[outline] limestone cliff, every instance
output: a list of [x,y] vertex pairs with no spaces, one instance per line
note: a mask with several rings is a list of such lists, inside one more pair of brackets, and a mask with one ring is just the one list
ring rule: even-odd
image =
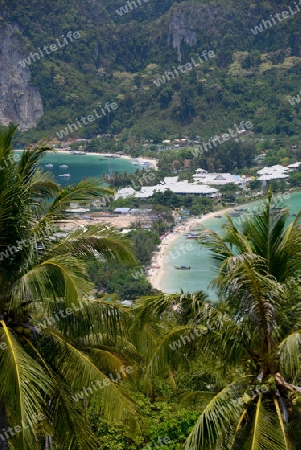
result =
[[29,85],[29,82],[31,77],[29,68],[26,66],[23,68],[20,63],[27,55],[22,55],[19,49],[20,46],[18,36],[19,31],[17,27],[13,27],[9,25],[5,30],[0,32],[0,124],[6,125],[10,122],[18,123],[22,131],[36,126],[36,122],[44,113],[41,96],[37,88]]
[[169,32],[168,43],[177,49],[177,53],[178,61],[181,61],[182,57],[181,52],[181,44],[183,40],[187,45],[192,46],[196,45],[197,41],[197,32],[191,29],[190,17],[185,16],[182,12],[175,12],[172,16],[169,25]]
[[198,41],[201,41],[204,34],[209,32],[212,38],[215,37],[218,39],[217,32],[214,25],[219,18],[228,15],[227,8],[222,8],[217,5],[208,7],[209,6],[199,5],[194,3],[190,4],[182,5],[176,7],[170,18],[168,30],[168,45],[171,45],[177,49],[178,62],[182,60],[182,48],[183,43],[191,47],[197,46]]

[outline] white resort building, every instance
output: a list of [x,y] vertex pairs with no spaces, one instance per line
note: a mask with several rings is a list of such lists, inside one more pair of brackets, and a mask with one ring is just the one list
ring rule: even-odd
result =
[[272,180],[276,180],[287,179],[289,175],[289,173],[298,169],[301,164],[301,162],[297,162],[289,165],[286,167],[278,164],[270,167],[265,167],[260,170],[257,172],[260,176],[257,180],[261,181],[265,184],[268,181]]
[[209,173],[203,169],[199,168],[193,176],[195,182],[201,183],[201,184],[221,186],[231,183],[235,184],[243,189],[247,189],[247,183],[251,181],[251,178],[244,175],[242,176],[237,175],[233,175],[229,173]]
[[142,186],[140,191],[136,191],[131,188],[124,188],[119,190],[115,195],[115,199],[122,198],[126,198],[132,196],[139,198],[149,198],[156,192],[164,192],[168,190],[172,191],[176,194],[185,195],[199,195],[197,196],[216,198],[220,196],[219,190],[204,184],[200,184],[196,182],[190,183],[189,184],[188,180],[178,181],[178,176],[174,177],[165,177],[162,182],[154,186]]

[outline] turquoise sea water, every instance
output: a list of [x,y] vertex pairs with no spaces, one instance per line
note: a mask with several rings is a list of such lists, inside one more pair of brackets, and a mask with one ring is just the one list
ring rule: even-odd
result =
[[[165,253],[165,257],[169,257],[169,262],[166,261],[162,269],[164,269],[164,277],[161,281],[161,289],[167,293],[180,293],[182,289],[185,292],[195,292],[201,290],[207,291],[212,299],[216,297],[212,291],[208,287],[211,280],[215,277],[217,270],[213,263],[208,250],[204,248],[196,240],[188,239],[184,236],[182,236],[171,245]],[[299,212],[301,208],[301,192],[291,193],[289,198],[277,206],[286,206],[291,214]],[[222,227],[226,220],[224,216],[221,218],[216,218],[204,221],[202,225],[206,228],[213,230],[221,235],[223,231]],[[189,270],[177,270],[172,265],[189,265],[193,267]],[[246,205],[239,206],[239,208],[256,208],[260,202],[256,202]],[[291,216],[290,220],[295,219]]]
[[[73,155],[67,152],[65,153],[56,153],[48,152],[43,158],[40,165],[47,171],[51,172],[55,177],[57,182],[58,182],[63,186],[76,183],[85,178],[92,177],[100,179],[103,174],[111,175],[115,172],[125,172],[132,173],[136,171],[138,166],[133,165],[129,160],[120,158],[116,159],[111,158],[106,159],[100,155]],[[69,173],[71,177],[65,178],[59,176],[60,175]],[[48,164],[53,164],[53,168],[48,168],[44,166]],[[67,165],[69,168],[61,168],[60,165]]]

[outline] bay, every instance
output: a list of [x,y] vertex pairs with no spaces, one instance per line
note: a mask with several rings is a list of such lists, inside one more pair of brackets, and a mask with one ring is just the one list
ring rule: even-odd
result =
[[[61,153],[48,152],[42,159],[40,165],[45,170],[50,172],[55,176],[55,181],[59,183],[63,186],[70,184],[74,184],[86,178],[95,178],[100,181],[103,174],[111,175],[115,172],[125,173],[123,172],[133,173],[138,169],[142,167],[133,165],[130,160],[123,158],[115,159],[93,154],[79,155],[71,154],[67,152]],[[70,174],[70,177],[60,177],[65,174]],[[67,165],[67,168],[59,167],[63,165]],[[54,167],[45,167],[50,164]],[[16,153],[20,153],[18,150]]]
[[[181,236],[174,243],[170,245],[164,255],[169,257],[170,261],[165,263],[161,268],[164,272],[160,284],[162,291],[168,293],[180,293],[181,291],[193,293],[202,290],[208,293],[211,299],[217,298],[215,294],[208,286],[217,273],[217,267],[214,263],[209,250],[203,246],[196,240],[191,239],[187,240],[185,236]],[[287,208],[290,214],[295,214],[301,210],[301,192],[289,193],[289,198],[278,205]],[[227,221],[225,214],[222,218],[216,218],[202,221],[202,227],[215,231],[217,234],[222,235],[223,231],[223,226]],[[239,206],[238,208],[244,208],[256,209],[262,201]],[[173,265],[180,265],[191,266],[191,270],[176,270]],[[288,223],[295,219],[291,216],[288,220]],[[192,245],[188,248],[188,243]],[[192,250],[186,249],[192,247]]]

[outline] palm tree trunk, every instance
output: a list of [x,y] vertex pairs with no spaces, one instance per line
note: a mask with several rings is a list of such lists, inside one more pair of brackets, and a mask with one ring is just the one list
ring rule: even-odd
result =
[[8,444],[8,439],[4,432],[7,431],[8,427],[6,408],[5,403],[3,399],[1,399],[0,402],[0,450],[7,450],[9,449]]

